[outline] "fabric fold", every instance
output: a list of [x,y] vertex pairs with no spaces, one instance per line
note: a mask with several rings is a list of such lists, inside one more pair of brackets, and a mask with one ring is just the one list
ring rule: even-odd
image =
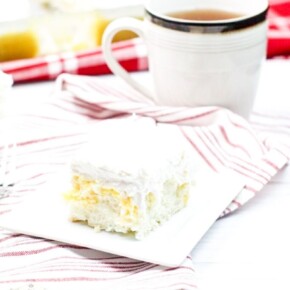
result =
[[[220,173],[225,168],[231,169],[245,179],[246,187],[220,215],[223,216],[236,210],[256,195],[290,160],[289,119],[281,117],[281,129],[277,132],[271,128],[273,117],[277,125],[279,118],[257,113],[252,124],[228,110],[216,107],[185,108],[159,107],[150,102],[140,101],[133,90],[127,86],[116,88],[98,78],[63,74],[58,78],[53,95],[41,102],[30,111],[18,116],[11,132],[18,132],[17,147],[17,178],[14,192],[9,198],[0,200],[0,217],[11,210],[27,196],[40,190],[68,161],[71,157],[84,143],[90,126],[107,119],[125,117],[134,114],[152,118],[160,124],[166,123],[178,127],[199,160],[208,170]],[[59,287],[94,289],[135,289],[196,289],[198,285],[198,275],[195,271],[193,262],[189,256],[179,267],[170,268],[103,253],[82,247],[44,239],[30,237],[0,229],[0,287],[41,287],[45,289],[59,289]]]
[[[227,214],[235,210],[252,198],[263,188],[280,169],[288,163],[290,156],[289,148],[290,144],[289,138],[281,143],[277,142],[270,142],[268,137],[260,137],[248,121],[226,109],[215,107],[200,107],[196,108],[180,107],[159,107],[149,102],[145,103],[133,101],[135,92],[127,86],[120,89],[109,87],[94,77],[81,77],[69,75],[62,75],[58,80],[59,87],[65,92],[69,92],[72,102],[79,104],[83,107],[88,108],[90,117],[92,113],[96,119],[106,118],[123,115],[137,114],[146,117],[152,118],[161,123],[168,123],[179,127],[185,139],[191,144],[192,148],[210,170],[221,172],[226,168],[234,171],[247,181],[244,189],[225,210],[222,215]],[[273,136],[269,139],[275,140],[278,136]]]

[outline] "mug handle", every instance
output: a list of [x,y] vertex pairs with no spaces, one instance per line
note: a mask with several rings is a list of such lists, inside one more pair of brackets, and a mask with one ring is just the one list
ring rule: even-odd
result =
[[142,38],[145,39],[144,25],[143,21],[133,18],[129,17],[120,18],[115,20],[109,24],[106,28],[102,38],[102,49],[105,61],[112,72],[116,75],[120,77],[128,84],[132,87],[150,100],[154,102],[154,97],[152,93],[145,87],[133,79],[129,73],[124,69],[114,57],[112,51],[111,45],[114,37],[118,32],[124,30],[128,30],[132,31],[138,35]]

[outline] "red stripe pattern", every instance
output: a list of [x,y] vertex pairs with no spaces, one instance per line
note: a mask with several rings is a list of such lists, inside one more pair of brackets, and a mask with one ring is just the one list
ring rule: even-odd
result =
[[[196,289],[196,276],[191,258],[187,257],[179,267],[170,268],[100,252],[82,247],[19,234],[0,229],[0,289],[89,289],[118,289],[122,290],[153,289]],[[10,132],[17,134],[17,169],[15,191],[7,198],[0,200],[0,217],[10,211],[32,193],[39,192],[44,185],[55,177],[55,173],[66,165],[74,152],[86,141],[87,133],[91,126],[100,120],[126,115],[128,113],[106,110],[99,104],[89,103],[73,96],[69,91],[58,91],[55,95],[36,104],[30,111],[18,116],[11,126]],[[0,158],[3,151],[3,140],[1,135],[0,144]],[[100,90],[109,94],[110,88],[103,86]],[[75,89],[85,92],[85,88],[76,84]],[[99,84],[91,83],[92,88]],[[61,79],[59,86],[63,83]]]
[[[12,74],[15,83],[19,82],[38,81],[53,79],[63,73],[71,73],[81,75],[94,75],[107,74],[111,73],[105,62],[100,47],[96,49],[74,53],[70,52],[61,53],[56,55],[51,55],[30,59],[19,60],[0,63],[0,69],[7,73]],[[290,53],[290,0],[271,0],[268,16],[269,25],[268,34],[268,50],[267,54],[269,58],[276,57],[289,57]],[[116,58],[125,69],[130,72],[135,71],[140,71],[148,69],[147,52],[144,44],[140,38],[112,44],[112,47]]]
[[28,285],[34,285],[35,289],[149,289],[196,289],[195,278],[195,273],[193,269],[191,260],[189,256],[179,268],[168,268],[140,261],[132,260],[72,245],[69,245],[42,239],[25,236],[17,234],[12,234],[0,229],[0,289],[26,289],[30,289]]
[[[10,61],[0,63],[0,69],[5,72],[12,75],[15,83],[34,81],[40,81],[54,79],[62,73],[70,73],[82,75],[94,75],[107,74],[111,73],[104,60],[101,49],[99,46],[98,48],[74,53],[75,52],[66,52],[58,54],[38,57],[30,59],[26,59]],[[131,40],[114,43],[111,45],[115,56],[123,67],[129,72],[146,70],[148,68],[146,48],[140,38]]]
[[[164,122],[178,127],[197,157],[208,169],[220,173],[225,167],[232,169],[245,179],[245,188],[220,215],[224,215],[237,209],[257,194],[290,159],[290,148],[289,131],[290,125],[289,112],[274,116],[255,113],[253,121],[254,127],[243,119],[226,110],[213,107],[191,108],[180,108],[158,107],[150,103],[135,101],[139,97],[128,86],[113,88],[96,78],[64,74],[57,79],[55,94],[37,104],[28,112],[22,114],[12,125],[11,132],[17,132],[17,174],[15,190],[9,198],[0,200],[0,218],[33,192],[37,192],[67,163],[74,152],[85,142],[89,128],[104,119],[113,118],[134,114],[155,119],[161,127]],[[197,280],[192,261],[189,257],[178,268],[169,268],[104,253],[73,245],[12,233],[0,228],[0,289],[26,289],[32,285],[46,289],[144,289],[195,289]],[[0,151],[4,146],[0,144]]]
[[269,24],[268,37],[268,57],[281,56],[288,56],[289,58],[290,52],[290,0],[270,0],[270,9],[268,15]]
[[[258,133],[246,120],[227,110],[214,107],[186,108],[158,107],[151,103],[137,102],[134,91],[126,86],[118,89],[109,87],[96,78],[67,75],[62,75],[58,80],[58,86],[65,94],[60,94],[58,106],[66,110],[67,100],[63,96],[69,93],[74,104],[82,104],[80,109],[87,108],[87,112],[81,112],[89,117],[93,116],[97,119],[107,118],[127,114],[134,114],[155,119],[157,122],[178,125],[183,135],[192,147],[196,154],[207,167],[216,172],[221,172],[226,168],[230,168],[241,176],[245,181],[245,188],[228,207],[223,214],[231,212],[244,204],[263,188],[271,179],[288,161],[290,157],[290,147],[289,132],[285,123],[283,128],[288,134],[263,135],[262,132]],[[268,117],[270,124],[272,118]],[[276,141],[279,136],[280,142]],[[65,105],[61,103],[65,101]]]

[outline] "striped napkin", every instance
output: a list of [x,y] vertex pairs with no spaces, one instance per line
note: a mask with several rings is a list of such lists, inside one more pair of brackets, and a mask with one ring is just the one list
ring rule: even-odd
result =
[[[247,121],[227,110],[215,107],[187,108],[158,107],[151,103],[136,101],[136,93],[126,86],[114,88],[97,78],[64,74],[57,79],[55,93],[17,117],[11,125],[10,132],[17,134],[18,151],[17,156],[17,177],[15,190],[9,198],[0,200],[0,217],[32,193],[40,190],[68,161],[74,152],[84,143],[89,126],[106,119],[127,116],[133,114],[153,118],[160,124],[167,123],[178,127],[200,160],[210,170],[219,173],[226,167],[233,170],[247,181],[244,189],[221,214],[221,217],[237,209],[255,196],[290,159],[289,120],[289,115],[275,117],[275,126],[280,121],[281,130],[272,130],[273,117],[265,115],[257,115],[256,124],[259,130],[255,130]],[[122,290],[153,289],[196,289],[198,285],[198,276],[194,268],[194,264],[189,256],[179,267],[170,268],[103,253],[74,245],[12,233],[0,228],[0,289],[50,289],[118,289]]]
[[[99,47],[94,49],[77,52],[65,52],[57,54],[38,57],[30,59],[26,59],[4,62],[0,63],[0,69],[5,72],[12,75],[15,83],[33,81],[41,81],[54,79],[62,73],[71,73],[81,75],[94,75],[107,74],[111,73],[104,60],[101,48]],[[124,68],[129,72],[146,70],[148,68],[146,47],[141,39],[136,38],[131,40],[117,42],[112,44],[112,49],[115,57]]]
[[[109,289],[124,290],[153,290],[197,289],[197,279],[191,258],[187,257],[180,266],[171,268],[96,251],[76,245],[72,245],[46,239],[27,236],[0,228],[0,290],[55,290],[62,289],[77,290],[81,289],[90,290],[105,290]],[[46,186],[47,182],[55,178],[55,174],[66,166],[74,153],[85,141],[90,126],[106,118],[125,115],[124,113],[103,111],[98,105],[93,105],[86,102],[79,102],[67,92],[60,92],[43,100],[27,110],[23,108],[23,113],[13,117],[8,124],[10,129],[6,131],[10,138],[17,138],[17,173],[13,192],[8,198],[0,199],[0,218],[12,210],[31,194],[41,191],[42,186]],[[5,137],[0,133],[0,160],[3,153]],[[33,211],[26,214],[33,215]],[[53,216],[53,207],[50,212]]]
[[[158,107],[150,101],[140,100],[140,96],[132,89],[124,84],[115,88],[109,87],[97,78],[64,74],[56,80],[62,93],[59,98],[64,94],[70,94],[74,104],[70,110],[75,110],[75,104],[80,108],[80,113],[94,119],[112,118],[134,114],[155,119],[158,123],[167,123],[179,126],[184,137],[192,146],[201,160],[209,169],[218,173],[227,168],[232,169],[246,180],[246,185],[244,189],[225,210],[222,215],[232,212],[255,196],[290,159],[290,139],[286,133],[278,136],[260,136],[246,120],[228,110],[216,107],[200,107],[196,108],[180,107]],[[67,103],[62,105],[65,110]]]
[[[97,48],[92,50],[79,52],[75,53],[71,52],[62,53],[55,55],[51,55],[30,59],[19,60],[0,63],[0,68],[5,72],[13,75],[15,83],[20,82],[37,81],[54,79],[62,73],[71,73],[81,75],[93,75],[108,74],[110,72],[103,58],[101,49]],[[271,0],[268,17],[269,21],[268,44],[268,57],[281,56],[290,56],[290,4],[289,0]],[[112,44],[112,48],[115,53],[115,57],[126,70],[130,72],[135,71],[139,71],[148,69],[147,55],[146,48],[142,40],[138,39],[126,41]]]

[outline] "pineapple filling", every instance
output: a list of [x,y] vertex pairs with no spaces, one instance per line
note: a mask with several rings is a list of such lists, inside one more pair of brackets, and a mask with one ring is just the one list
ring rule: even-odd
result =
[[64,195],[66,200],[70,201],[79,202],[83,202],[83,204],[88,206],[93,204],[102,206],[106,205],[108,207],[113,211],[117,212],[120,218],[125,222],[130,222],[138,218],[138,206],[133,202],[132,197],[124,196],[116,190],[112,188],[100,187],[97,181],[89,180],[83,178],[78,176],[73,176],[72,182],[73,188],[68,192]]
[[133,197],[127,195],[113,188],[105,187],[97,180],[90,180],[80,176],[75,175],[72,179],[72,189],[64,194],[65,199],[71,204],[73,208],[81,208],[85,215],[75,215],[71,217],[74,222],[83,221],[95,228],[96,231],[104,230],[111,231],[115,231],[125,233],[136,233],[140,227],[147,229],[153,228],[167,220],[169,216],[187,205],[189,198],[189,183],[184,183],[177,185],[171,181],[164,183],[164,190],[163,195],[160,200],[157,195],[152,192],[148,192],[144,199],[144,208],[140,208],[135,202]]

